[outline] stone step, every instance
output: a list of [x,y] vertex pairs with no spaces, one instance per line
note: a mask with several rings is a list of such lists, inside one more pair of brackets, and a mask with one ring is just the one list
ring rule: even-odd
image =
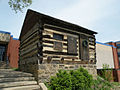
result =
[[16,78],[12,77],[14,78],[0,78],[0,83],[5,82],[11,82],[24,81],[31,81],[35,80],[34,77],[14,77]]
[[13,71],[13,69],[0,69],[0,73],[2,71]]
[[0,78],[3,78],[8,77],[6,78],[11,77],[32,77],[33,75],[29,73],[20,73],[22,72],[18,73],[13,72],[11,73],[0,73]]
[[10,70],[12,71],[0,71],[0,74],[5,73],[14,73],[19,74],[20,73],[24,73],[26,72],[16,71]]
[[6,69],[11,67],[7,64],[5,63],[7,62],[1,62],[0,60],[0,69],[2,69],[6,68]]
[[0,83],[0,88],[15,87],[22,86],[33,85],[37,85],[37,82],[35,81],[20,81],[18,82],[10,82]]
[[29,77],[34,76],[32,74],[18,71],[14,71],[11,69],[0,69],[0,78],[3,77],[16,77],[14,76],[18,77],[21,76],[25,76]]
[[36,84],[38,83],[36,82],[35,79],[32,74],[18,71],[14,71],[11,69],[0,69],[0,90],[40,90],[40,86]]
[[39,85],[29,85],[31,86],[25,86],[15,87],[5,88],[0,89],[2,90],[40,90],[40,89]]

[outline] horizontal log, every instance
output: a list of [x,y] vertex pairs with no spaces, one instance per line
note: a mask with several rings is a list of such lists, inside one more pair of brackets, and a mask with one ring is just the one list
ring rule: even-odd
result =
[[52,57],[53,56],[66,57],[77,57],[79,56],[71,55],[58,55],[60,54],[56,55],[45,53],[43,53],[44,58],[45,57],[50,56]]
[[91,48],[91,50],[95,50],[95,48],[93,48],[89,47],[89,51]]
[[[34,52],[38,53],[38,48],[34,48],[36,49],[33,49],[30,51],[26,53],[21,55],[21,52],[20,55],[21,57],[25,57],[31,55],[31,57],[34,53]],[[33,53],[33,54],[32,55],[32,53]]]
[[26,58],[26,56],[22,57],[20,57],[20,60],[24,60],[30,58],[38,56],[37,55],[37,53],[32,54],[31,56],[27,56]]
[[33,47],[23,51],[22,50],[20,54],[22,55],[30,52],[39,48],[36,47],[38,46],[37,45],[33,46]]
[[[53,45],[54,43],[54,41],[50,40],[46,39],[48,40],[43,40],[44,45],[46,43],[50,45]],[[63,43],[63,47],[67,47],[67,45],[68,47],[67,42],[61,42]],[[79,46],[77,42],[77,44],[77,49]],[[59,42],[59,41],[58,40],[58,42]]]
[[32,28],[21,38],[21,42],[25,40],[27,37],[28,35],[29,37],[32,33],[33,32],[37,31],[39,26],[39,24],[37,23],[32,27],[34,28]]
[[66,35],[72,36],[78,38],[78,35],[69,33],[70,32],[66,33],[63,31],[62,32],[60,31],[61,32],[54,30],[45,28],[44,30],[48,32],[57,33],[57,34]]
[[[53,36],[54,33],[57,34],[58,34],[60,33],[51,32],[47,31],[44,30],[43,35],[43,37],[49,36],[46,38],[53,39],[54,39]],[[67,41],[67,35],[68,37],[67,33],[65,34],[64,35],[62,33],[61,35],[63,35],[63,37],[63,41]],[[77,38],[77,43],[79,40],[78,39],[78,35]]]
[[57,41],[58,42],[67,43],[67,41],[65,41],[57,40],[53,38],[43,38],[43,41],[46,41],[44,40],[49,41],[53,41],[51,42]]
[[[94,39],[95,35],[91,35],[90,32],[88,35],[85,31],[85,33],[73,30],[65,28],[64,28],[57,26],[48,24],[44,24],[44,28],[54,30],[61,32],[73,34],[78,35],[83,34],[89,37],[93,37]],[[83,29],[82,31],[84,31]]]
[[[54,47],[54,43],[49,43],[46,41],[44,42],[43,40],[43,46],[48,47]],[[67,48],[67,46],[63,45],[63,48]]]
[[19,44],[22,45],[28,42],[32,39],[38,36],[41,37],[38,35],[38,31],[36,32],[26,39],[22,42]]
[[91,58],[88,60],[94,60],[95,62],[95,58]]
[[87,39],[90,41],[88,42],[95,42],[95,40],[96,39],[92,38]]
[[89,42],[89,45],[91,45],[95,46],[95,43],[91,42],[93,43]]
[[89,58],[95,58],[95,56],[94,55],[90,55]]
[[35,46],[36,46],[39,41],[37,39],[35,42],[21,49],[20,50],[20,51],[24,51],[30,49]]
[[[50,50],[48,51],[52,51],[61,52],[58,50],[54,50],[53,46],[52,48],[50,47],[43,47],[43,51]],[[66,49],[62,49],[61,53],[62,52],[67,52],[67,50]]]
[[79,54],[71,54],[64,52],[59,52],[51,51],[45,50],[47,51],[43,51],[43,53],[49,54],[62,55],[72,55],[77,56]]
[[23,45],[21,46],[20,44],[20,49],[27,47],[27,46],[32,44],[33,43],[38,40],[39,41],[40,41],[39,38],[39,36],[38,36],[34,38],[30,40],[30,41]]
[[[52,45],[47,45],[43,44],[43,47],[54,48],[54,46]],[[67,47],[65,46],[63,46],[63,50],[67,50]]]
[[[63,60],[65,61],[57,60],[53,60],[49,63],[60,64],[72,64],[70,65],[77,64],[93,64],[93,63],[88,61],[88,60],[83,61],[79,60],[75,61],[71,60]],[[44,63],[47,63],[47,60],[43,60]]]
[[26,55],[22,56],[22,59],[25,59],[31,56],[36,55],[38,51],[36,50],[37,51],[33,51],[33,52]]
[[25,59],[22,59],[21,62],[24,63],[32,63],[38,61],[38,57],[36,56],[31,57],[29,59],[29,57]]
[[95,46],[91,45],[89,45],[89,48],[95,48]]
[[89,47],[89,52],[95,52],[95,49],[90,49]]
[[[44,43],[54,44],[54,41],[47,40],[43,40],[43,44]],[[62,42],[63,44],[63,45],[67,46],[67,43]]]
[[65,59],[78,59],[78,57],[62,57]]

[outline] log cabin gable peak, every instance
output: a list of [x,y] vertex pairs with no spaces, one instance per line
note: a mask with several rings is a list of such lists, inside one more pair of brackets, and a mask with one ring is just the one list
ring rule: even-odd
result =
[[42,14],[38,12],[28,9],[24,22],[22,28],[21,33],[19,38],[21,41],[21,37],[25,35],[38,21],[40,23],[38,24],[45,25],[50,25],[60,27],[74,31],[79,32],[86,34],[88,34],[93,35],[98,33],[93,31],[92,31],[82,27],[78,25],[73,24],[59,19],[54,18],[50,16]]

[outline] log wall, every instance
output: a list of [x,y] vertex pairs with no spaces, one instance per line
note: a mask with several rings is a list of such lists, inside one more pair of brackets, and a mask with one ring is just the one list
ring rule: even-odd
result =
[[[50,27],[46,27],[50,25],[44,25],[43,36],[43,40],[42,38],[43,44],[43,63],[71,63],[75,62],[80,63],[94,63],[96,62],[95,57],[96,57],[95,48],[95,39],[94,35],[90,35],[77,32],[69,32],[63,28],[60,30],[57,29],[61,27],[57,27],[55,30],[55,26],[52,26],[52,28]],[[69,39],[67,38],[72,37],[76,39],[76,41],[77,53],[73,54],[69,53],[70,49],[69,51],[69,44],[73,45],[71,44],[73,43],[69,43]],[[63,36],[63,40],[58,40],[54,38],[54,34],[64,35]],[[82,44],[83,40],[87,40],[88,45],[87,46],[85,50],[85,51],[84,53]],[[62,50],[56,50],[55,47],[56,42],[60,44],[61,42],[62,46]],[[82,38],[83,34],[85,38]],[[76,46],[71,47],[73,48]]]
[[[74,64],[72,63],[79,64],[92,64],[96,62],[95,43],[95,39],[94,35],[85,34],[80,32],[77,32],[73,31],[58,27],[56,29],[55,26],[52,26],[52,28],[46,26],[50,26],[48,25],[44,25],[42,29],[41,26],[39,23],[36,23],[33,28],[28,31],[21,39],[20,46],[20,62],[19,62],[22,67],[25,66],[27,66],[27,64],[38,64],[42,63],[43,64],[47,63],[60,64]],[[54,35],[60,35],[61,39],[60,40],[57,36],[56,39]],[[59,31],[58,29],[59,28]]]
[[[39,61],[38,54],[40,50],[39,46],[37,45],[40,44],[42,45],[42,43],[40,43],[42,35],[41,31],[43,30],[39,29],[39,25],[40,24],[36,23],[33,28],[28,31],[29,32],[25,34],[21,39],[19,53],[20,51],[19,56],[20,56],[19,60],[20,58],[19,63],[19,68],[23,71],[32,72],[33,74],[34,70],[30,70],[28,66],[30,65],[35,66],[35,67],[32,68],[36,68],[36,66],[37,65]],[[42,52],[42,49],[41,50]]]

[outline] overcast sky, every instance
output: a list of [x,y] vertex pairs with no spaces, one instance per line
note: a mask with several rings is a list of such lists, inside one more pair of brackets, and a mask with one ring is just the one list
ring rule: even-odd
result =
[[33,0],[33,4],[29,7],[23,10],[23,13],[20,12],[16,14],[16,13],[9,8],[8,1],[9,0],[0,0],[0,30],[5,31],[11,32],[11,33],[15,38],[19,38],[19,37],[24,20],[28,8],[29,8],[41,13],[49,15],[63,20],[66,21],[76,24],[94,31],[98,32],[97,36],[96,34],[97,41],[101,42],[116,41],[120,41],[120,0]]

